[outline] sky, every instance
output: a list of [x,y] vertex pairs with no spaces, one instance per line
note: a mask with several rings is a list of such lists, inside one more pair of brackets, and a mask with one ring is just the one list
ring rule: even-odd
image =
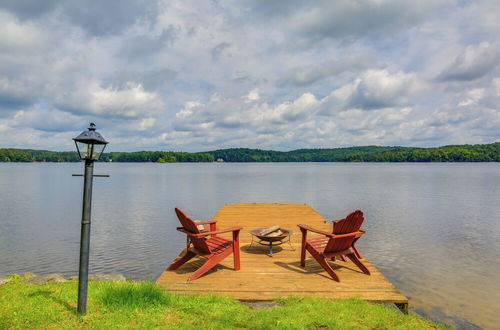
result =
[[366,145],[437,146],[452,144],[492,143],[500,140],[500,0],[459,1],[443,0],[339,0],[335,1],[259,0],[221,1],[189,0],[154,1],[134,0],[78,1],[0,0],[0,147],[69,150],[74,148],[72,140],[93,121],[109,143],[108,151],[168,150],[179,151],[202,151],[234,147],[286,150],[305,148],[329,148]]

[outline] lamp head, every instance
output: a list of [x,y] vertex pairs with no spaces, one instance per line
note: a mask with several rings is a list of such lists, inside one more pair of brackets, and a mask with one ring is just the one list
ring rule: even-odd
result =
[[88,160],[97,161],[100,157],[105,147],[108,142],[104,139],[100,133],[96,131],[95,124],[91,122],[87,131],[84,131],[79,135],[73,139],[77,148],[79,155],[82,160]]

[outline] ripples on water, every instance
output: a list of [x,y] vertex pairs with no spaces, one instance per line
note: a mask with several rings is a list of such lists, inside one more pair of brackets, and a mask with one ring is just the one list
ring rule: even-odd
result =
[[[173,210],[177,205],[195,218],[208,219],[225,203],[259,202],[308,203],[326,218],[339,218],[358,208],[365,212],[367,234],[359,243],[360,249],[403,293],[410,297],[410,304],[420,312],[436,319],[466,327],[473,326],[464,319],[484,327],[493,328],[497,326],[495,311],[500,310],[500,285],[497,279],[500,265],[500,164],[467,163],[457,164],[372,164],[318,163],[252,164],[109,164],[97,163],[95,172],[110,174],[111,178],[95,178],[94,183],[90,267],[91,272],[101,273],[118,272],[135,279],[155,279],[177,254],[185,239],[174,230],[177,223]],[[0,275],[30,271],[41,274],[59,272],[76,276],[78,263],[82,189],[82,178],[70,176],[83,171],[83,164],[0,164]]]

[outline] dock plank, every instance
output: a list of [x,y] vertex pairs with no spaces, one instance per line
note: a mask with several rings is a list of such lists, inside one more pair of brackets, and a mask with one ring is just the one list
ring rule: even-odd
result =
[[[334,298],[348,298],[355,297],[370,301],[408,304],[408,299],[398,291],[394,285],[390,282],[364,257],[363,262],[373,275],[365,275],[350,261],[334,261],[333,266],[342,282],[334,282],[318,263],[308,255],[305,268],[300,267],[300,249],[301,235],[296,224],[303,223],[327,231],[331,226],[320,214],[306,204],[284,204],[242,203],[223,206],[214,217],[219,228],[238,226],[244,227],[240,234],[241,262],[241,271],[233,271],[232,256],[228,257],[214,269],[195,281],[188,282],[187,277],[205,261],[201,258],[195,258],[175,271],[164,271],[156,282],[172,292],[181,294],[190,293],[225,295],[241,300],[269,300],[289,296],[304,296]],[[294,230],[291,241],[293,249],[287,244],[276,247],[272,258],[267,256],[268,247],[253,244],[250,248],[251,239],[250,230],[279,224],[283,228]],[[165,263],[167,267],[170,260]]]

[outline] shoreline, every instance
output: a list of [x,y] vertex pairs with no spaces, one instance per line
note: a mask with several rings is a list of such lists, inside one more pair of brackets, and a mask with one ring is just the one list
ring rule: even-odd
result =
[[[152,327],[188,326],[218,328],[246,327],[283,328],[293,327],[308,328],[351,328],[355,325],[367,327],[408,328],[446,328],[441,325],[412,312],[409,316],[402,313],[396,308],[355,299],[299,298],[295,297],[286,298],[264,303],[242,302],[226,297],[199,295],[174,295],[150,282],[138,282],[125,279],[123,275],[113,273],[114,279],[110,278],[111,274],[94,274],[94,280],[89,278],[89,308],[86,316],[76,316],[76,277],[68,279],[57,273],[41,276],[30,273],[8,275],[8,282],[0,283],[0,327],[10,328],[15,327],[41,328],[72,324],[75,328],[106,327],[109,321],[116,326],[130,326],[132,321],[133,327]],[[200,308],[205,311],[204,323],[200,325],[194,317],[185,314],[190,311],[197,315]],[[228,311],[215,315],[208,310],[228,309]],[[192,306],[195,300],[197,309],[191,311]],[[365,316],[361,319],[357,316],[361,313]],[[173,314],[178,316],[172,318],[167,316]],[[308,313],[300,316],[305,309]],[[242,323],[241,318],[247,320]]]

